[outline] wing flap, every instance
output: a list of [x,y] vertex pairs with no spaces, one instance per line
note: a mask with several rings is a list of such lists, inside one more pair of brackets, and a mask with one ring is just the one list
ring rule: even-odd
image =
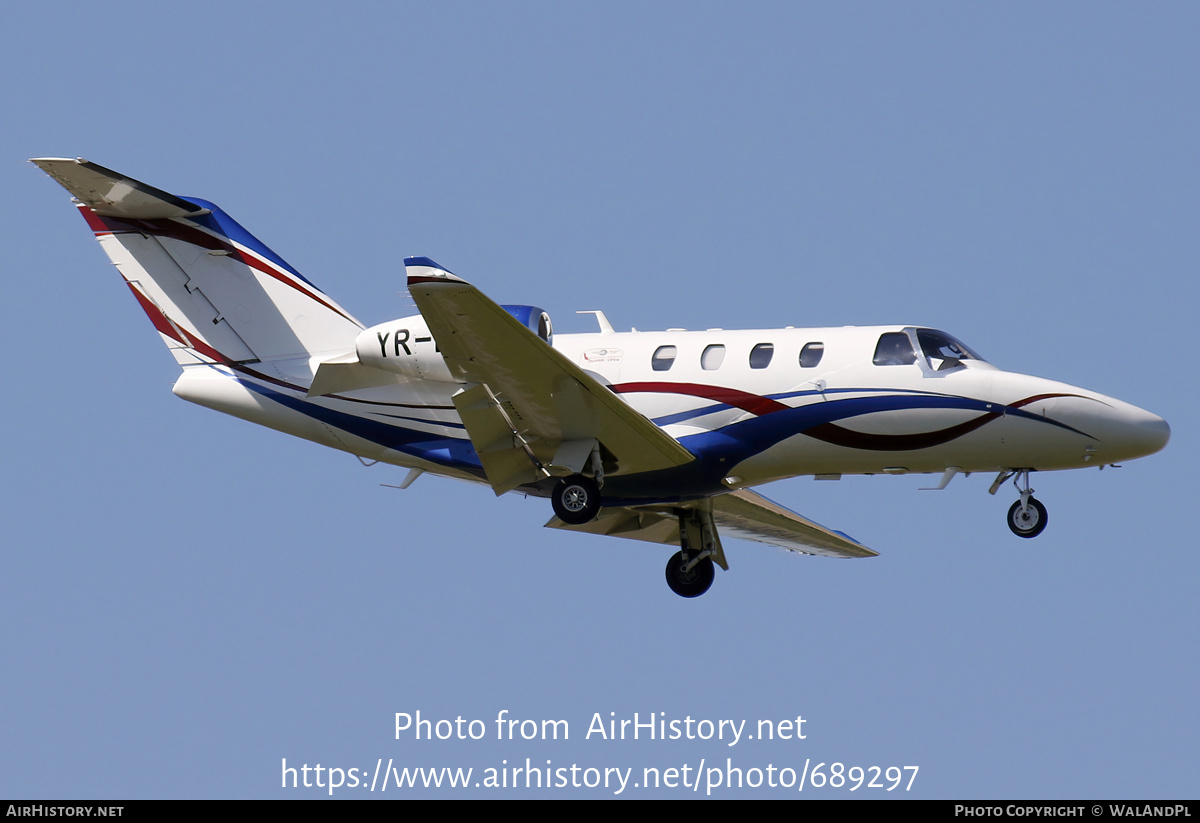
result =
[[453,401],[491,486],[498,496],[527,483],[533,483],[549,475],[529,444],[516,428],[512,420],[486,384],[474,384],[455,394]]

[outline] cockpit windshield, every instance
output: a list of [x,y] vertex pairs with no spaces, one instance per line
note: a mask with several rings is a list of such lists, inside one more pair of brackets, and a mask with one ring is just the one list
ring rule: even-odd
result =
[[931,329],[917,329],[917,335],[918,341],[924,354],[934,368],[946,368],[956,366],[963,360],[976,360],[982,362],[986,361],[960,341],[944,332]]

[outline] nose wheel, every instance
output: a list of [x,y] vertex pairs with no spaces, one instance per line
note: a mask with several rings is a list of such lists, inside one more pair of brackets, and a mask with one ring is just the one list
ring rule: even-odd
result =
[[1024,538],[1032,538],[1037,536],[1045,529],[1048,519],[1047,510],[1041,502],[1030,496],[1024,504],[1019,500],[1013,504],[1008,513],[1008,524],[1011,531],[1018,536]]
[[993,484],[991,491],[992,494],[1008,477],[1014,476],[1014,485],[1021,497],[1009,509],[1007,519],[1010,530],[1016,535],[1023,538],[1033,538],[1042,533],[1048,522],[1047,510],[1043,504],[1032,496],[1033,490],[1029,484],[1030,470],[1003,471]]

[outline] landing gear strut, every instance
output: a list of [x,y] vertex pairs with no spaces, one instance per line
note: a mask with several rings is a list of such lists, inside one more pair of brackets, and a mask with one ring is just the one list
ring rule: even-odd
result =
[[1015,502],[1009,510],[1007,518],[1010,530],[1016,535],[1023,538],[1033,538],[1040,534],[1045,528],[1048,522],[1048,515],[1045,506],[1032,496],[1033,490],[1029,485],[1029,470],[1017,470],[1015,474],[1014,484],[1020,496],[1019,500]]
[[[714,581],[715,573],[712,559],[715,543],[715,526],[711,522],[711,517],[693,516],[680,512],[679,519],[681,550],[673,555],[667,563],[665,574],[667,583],[673,592],[684,598],[694,598],[706,593]],[[699,538],[704,547],[701,551],[691,547],[689,536],[689,531]]]
[[569,525],[582,525],[594,519],[601,506],[601,497],[599,488],[596,482],[590,478],[582,475],[573,475],[560,481],[553,490],[551,498],[553,510],[560,520]]

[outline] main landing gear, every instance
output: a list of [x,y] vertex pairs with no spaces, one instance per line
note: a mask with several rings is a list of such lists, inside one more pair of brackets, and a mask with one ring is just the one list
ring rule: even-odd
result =
[[[587,459],[590,463],[592,476],[586,476],[581,473],[576,473],[562,479],[556,484],[551,493],[551,502],[555,515],[566,524],[578,526],[592,521],[597,515],[602,505],[602,499],[600,490],[604,483],[604,468],[599,444],[592,440],[590,455]],[[575,471],[580,472],[583,468],[576,464]]]
[[1010,530],[1016,535],[1023,538],[1033,538],[1042,533],[1048,522],[1048,515],[1045,506],[1032,496],[1033,490],[1029,484],[1029,470],[1013,470],[1000,473],[991,489],[993,494],[1006,479],[1015,476],[1014,485],[1021,498],[1013,504],[1008,511],[1007,520]]
[[698,597],[708,591],[714,581],[715,575],[714,565],[710,557],[701,557],[693,551],[690,556],[681,551],[673,555],[668,562],[665,571],[666,581],[671,590],[681,597],[690,598]]
[[[719,549],[715,528],[710,511],[698,512],[693,510],[689,512],[682,511],[678,513],[681,550],[673,555],[668,562],[665,571],[666,581],[671,590],[681,597],[694,598],[703,595],[712,585],[715,575],[713,557]],[[693,548],[691,544],[694,537],[702,544],[700,549]]]
[[552,492],[551,499],[553,510],[560,520],[569,525],[582,525],[594,519],[601,506],[601,496],[598,484],[591,478],[581,475],[573,475],[559,481]]
[[[713,557],[717,557],[724,569],[724,561],[711,512],[706,510],[678,510],[680,548],[667,563],[665,575],[668,586],[677,594],[686,598],[698,597],[708,591],[714,581],[715,573]],[[570,525],[582,525],[594,520],[602,505],[600,484],[594,479],[580,473],[561,479],[551,492],[551,502],[555,515],[564,523]],[[692,548],[695,542],[701,548]]]

